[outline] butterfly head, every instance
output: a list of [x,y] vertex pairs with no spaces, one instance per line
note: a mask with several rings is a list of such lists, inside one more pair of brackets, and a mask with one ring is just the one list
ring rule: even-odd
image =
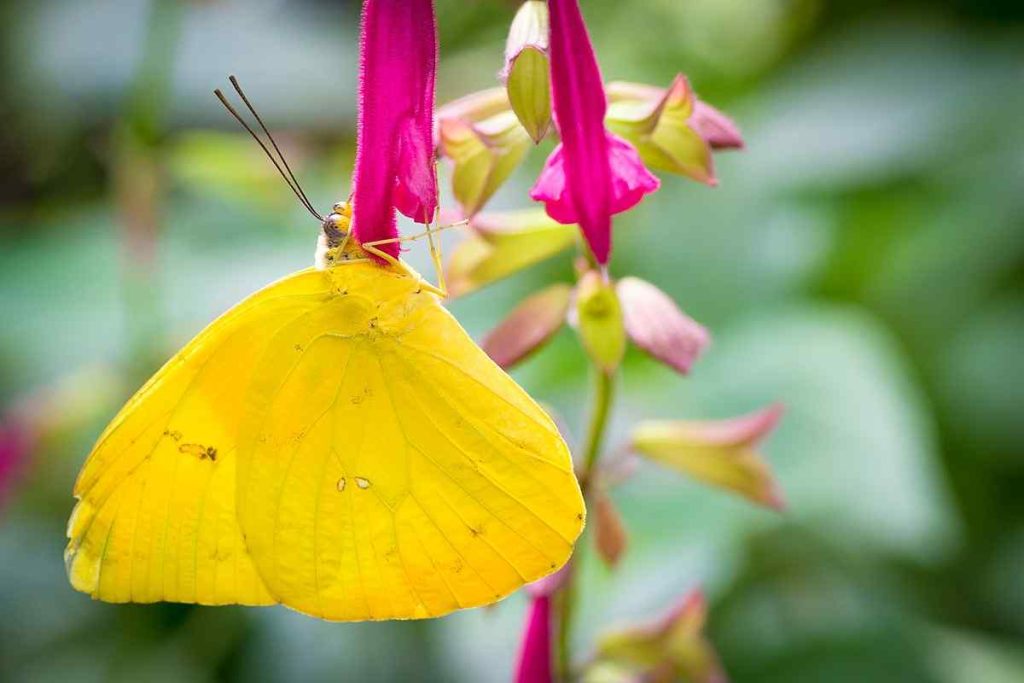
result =
[[326,216],[322,223],[322,232],[330,248],[337,248],[343,245],[349,238],[352,216],[352,205],[348,202],[338,202],[333,205],[331,213]]
[[354,260],[364,260],[368,257],[356,240],[351,237],[352,206],[350,202],[339,202],[333,205],[332,210],[324,219],[321,224],[321,229],[318,239],[315,261],[316,266],[321,269],[326,269],[343,262]]

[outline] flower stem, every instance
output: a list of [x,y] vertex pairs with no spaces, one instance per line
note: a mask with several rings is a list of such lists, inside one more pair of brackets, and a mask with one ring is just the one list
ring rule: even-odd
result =
[[[614,374],[595,368],[594,375],[593,404],[579,477],[581,490],[585,500],[588,494],[595,464],[600,455],[614,394],[615,382]],[[558,627],[557,660],[557,672],[559,681],[569,681],[571,672],[571,653],[570,648],[575,596],[575,575],[579,562],[578,553],[569,568],[569,575],[560,591]]]

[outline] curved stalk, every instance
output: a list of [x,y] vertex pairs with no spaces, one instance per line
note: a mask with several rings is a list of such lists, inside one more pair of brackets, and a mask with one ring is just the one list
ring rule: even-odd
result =
[[[614,375],[595,368],[594,374],[595,378],[592,409],[579,477],[581,490],[586,500],[592,479],[594,467],[600,455],[614,394]],[[570,681],[571,667],[571,637],[575,597],[575,577],[580,557],[576,555],[569,569],[569,574],[559,592],[558,601],[557,677],[561,681]]]

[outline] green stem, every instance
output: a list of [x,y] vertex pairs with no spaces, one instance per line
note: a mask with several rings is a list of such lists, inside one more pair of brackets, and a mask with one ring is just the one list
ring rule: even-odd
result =
[[[579,476],[581,490],[585,499],[588,494],[595,465],[600,455],[614,394],[614,374],[595,368],[595,383],[593,395],[593,406],[586,440],[583,452],[583,461]],[[558,606],[559,612],[558,622],[557,665],[558,681],[569,681],[571,672],[571,650],[570,646],[575,598],[575,574],[581,557],[577,553],[568,569],[568,575],[560,591]]]

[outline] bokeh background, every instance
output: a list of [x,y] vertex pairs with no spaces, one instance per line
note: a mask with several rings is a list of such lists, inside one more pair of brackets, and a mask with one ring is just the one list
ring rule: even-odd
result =
[[[712,603],[709,632],[735,681],[919,681],[981,683],[1024,680],[1024,104],[1024,5],[1013,0],[647,0],[583,2],[606,77],[664,84],[684,70],[703,97],[736,117],[749,149],[717,157],[721,186],[714,191],[675,177],[639,209],[617,220],[614,273],[644,276],[669,292],[714,334],[713,346],[686,380],[634,353],[627,359],[612,428],[612,444],[640,417],[725,417],[781,399],[788,414],[765,448],[790,504],[782,515],[753,508],[739,499],[645,467],[614,494],[631,534],[631,547],[616,572],[607,571],[584,546],[579,653],[605,628],[650,617],[686,590],[702,584]],[[3,408],[1,473],[17,455],[13,478],[0,493],[0,681],[404,680],[499,681],[509,678],[526,601],[516,595],[498,606],[426,623],[324,624],[281,609],[103,605],[69,589],[61,558],[73,479],[94,438],[125,397],[172,352],[213,317],[252,290],[311,261],[317,227],[210,93],[235,72],[279,137],[311,196],[323,207],[348,195],[354,131],[358,3],[306,0],[25,0],[0,7],[0,404]],[[439,101],[494,84],[513,2],[439,0],[442,54]],[[577,433],[585,415],[586,367],[574,338],[567,331],[515,373],[534,395],[554,406]],[[525,294],[573,271],[564,256],[451,304],[471,333],[482,334]],[[545,154],[535,153],[493,206],[520,206]]]

